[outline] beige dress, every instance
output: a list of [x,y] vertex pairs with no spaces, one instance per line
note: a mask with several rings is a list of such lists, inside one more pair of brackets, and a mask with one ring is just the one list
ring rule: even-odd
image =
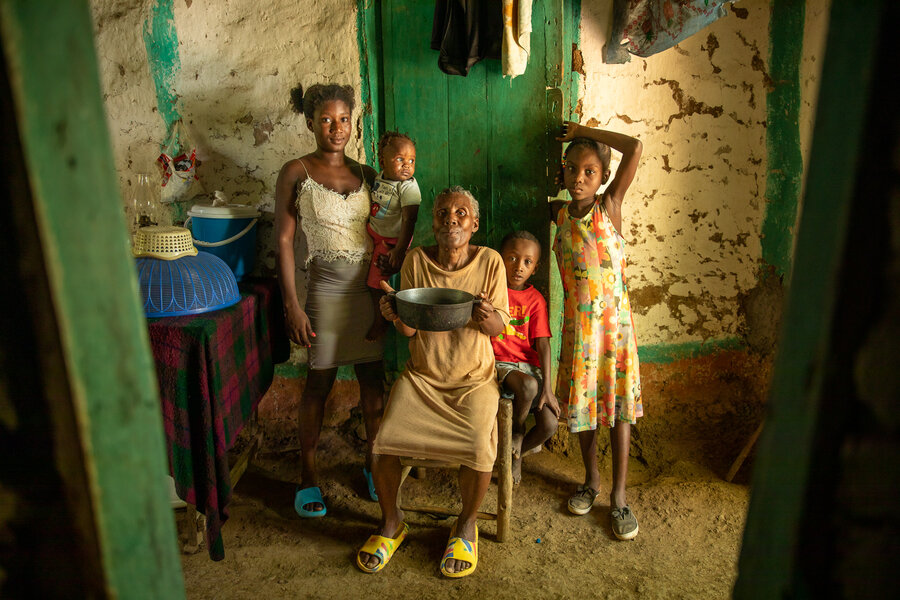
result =
[[[483,472],[491,470],[495,461],[497,437],[495,426],[499,395],[490,338],[471,319],[465,327],[449,332],[418,331],[409,341],[411,357],[404,371],[393,386],[374,448],[376,454],[406,456],[455,462]],[[506,274],[500,255],[492,249],[481,247],[471,262],[457,271],[445,271],[428,259],[422,248],[416,248],[408,254],[401,271],[401,288],[428,287],[456,288],[475,294],[485,291],[506,325],[509,320]]]

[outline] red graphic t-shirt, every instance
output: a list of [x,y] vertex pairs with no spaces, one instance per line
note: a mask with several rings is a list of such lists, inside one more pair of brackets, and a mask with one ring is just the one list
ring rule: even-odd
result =
[[548,312],[545,300],[541,293],[531,285],[522,290],[508,289],[510,320],[504,331],[491,339],[496,361],[508,362],[524,362],[536,366],[541,366],[538,354],[532,346],[535,340],[542,337],[551,337],[548,320]]

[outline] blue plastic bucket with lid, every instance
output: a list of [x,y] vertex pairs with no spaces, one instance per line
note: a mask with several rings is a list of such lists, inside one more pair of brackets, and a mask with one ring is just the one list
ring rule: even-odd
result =
[[200,252],[207,252],[221,258],[231,269],[238,281],[253,269],[256,255],[257,222],[260,214],[256,208],[244,205],[230,204],[215,206],[207,204],[196,204],[189,210],[185,227],[191,226],[194,243]]

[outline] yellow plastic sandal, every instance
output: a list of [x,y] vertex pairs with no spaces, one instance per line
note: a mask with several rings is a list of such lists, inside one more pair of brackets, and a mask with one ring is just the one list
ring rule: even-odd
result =
[[[478,530],[476,525],[475,543],[466,540],[462,538],[451,535],[440,566],[441,573],[446,576],[452,578],[459,578],[467,576],[474,572],[477,565],[478,557]],[[469,562],[471,566],[464,570],[456,572],[451,572],[446,569],[446,563],[448,559],[453,559],[461,561]]]
[[[405,522],[400,525],[398,534],[393,538],[376,535],[370,536],[367,541],[357,554],[356,562],[358,567],[364,572],[369,573],[376,573],[384,568],[407,535],[409,531],[409,527]],[[379,563],[373,568],[367,567],[362,561],[360,555],[361,551],[379,558]]]

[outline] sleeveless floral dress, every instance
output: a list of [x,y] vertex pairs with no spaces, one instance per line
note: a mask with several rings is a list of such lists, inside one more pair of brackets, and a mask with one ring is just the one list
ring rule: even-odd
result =
[[602,205],[602,200],[598,200],[587,215],[580,219],[570,216],[567,205],[559,211],[554,247],[565,295],[563,327],[557,389],[559,401],[568,403],[568,425],[571,432],[597,429],[597,425],[613,427],[617,419],[633,424],[643,414],[636,337],[625,278],[625,241],[616,230]]

